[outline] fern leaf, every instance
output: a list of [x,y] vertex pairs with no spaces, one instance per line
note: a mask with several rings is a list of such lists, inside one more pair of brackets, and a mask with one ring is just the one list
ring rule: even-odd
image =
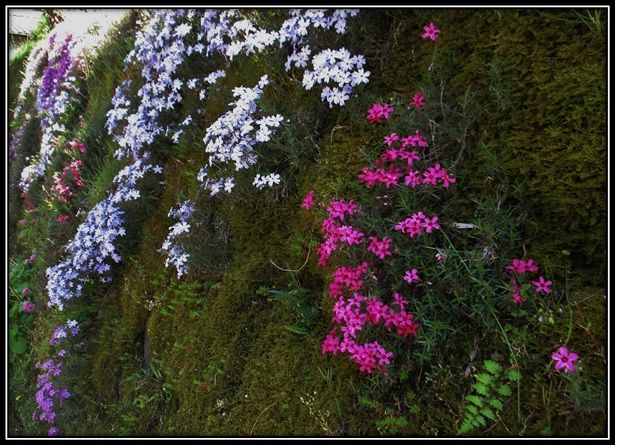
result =
[[497,388],[497,391],[500,395],[505,396],[511,396],[512,392],[510,388],[509,387],[505,385],[502,385]]
[[484,363],[484,367],[486,370],[494,375],[499,375],[502,369],[501,365],[495,361],[491,360],[485,360]]

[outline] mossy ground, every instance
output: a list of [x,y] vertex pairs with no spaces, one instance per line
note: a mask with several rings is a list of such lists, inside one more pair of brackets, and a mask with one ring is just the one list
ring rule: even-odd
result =
[[[487,356],[507,358],[508,352],[496,326],[482,324],[491,318],[485,302],[472,295],[476,283],[446,278],[420,304],[429,326],[409,352],[416,368],[403,366],[388,384],[361,376],[349,360],[320,356],[320,345],[329,327],[331,304],[324,292],[328,277],[312,258],[296,277],[319,313],[305,334],[291,332],[298,315],[262,290],[291,288],[290,276],[279,268],[295,269],[303,265],[321,222],[298,207],[303,194],[314,188],[320,201],[364,194],[355,176],[377,150],[388,127],[371,127],[365,120],[365,110],[374,102],[397,102],[402,109],[416,89],[443,99],[426,111],[429,121],[407,122],[402,131],[418,128],[430,133],[440,126],[437,149],[458,177],[458,188],[445,198],[445,219],[486,224],[477,242],[499,251],[523,244],[563,286],[564,294],[552,307],[556,322],[532,336],[516,324],[508,327],[510,340],[528,365],[517,403],[513,398],[487,435],[604,435],[605,424],[605,390],[606,152],[605,18],[590,22],[571,11],[483,10],[367,10],[354,20],[350,31],[330,46],[366,55],[372,81],[341,110],[331,110],[284,72],[282,50],[234,62],[206,102],[205,114],[172,151],[170,141],[158,141],[152,152],[165,167],[163,185],[154,180],[144,187],[142,201],[126,209],[130,234],[121,244],[122,261],[110,286],[92,282],[84,299],[70,310],[82,325],[83,334],[70,375],[73,397],[64,407],[61,422],[66,435],[386,435],[450,435],[457,431],[463,400],[473,382],[466,369]],[[206,159],[201,146],[204,129],[225,110],[234,85],[252,86],[267,71],[274,83],[261,105],[291,118],[269,148],[260,153],[264,169],[281,172],[285,183],[274,191],[259,192],[250,187],[251,177],[241,179],[235,196],[208,200],[195,178]],[[102,198],[120,164],[111,158],[115,145],[102,127],[115,87],[123,78],[122,59],[132,46],[131,23],[125,23],[110,43],[86,65],[85,99],[74,113],[73,133],[90,147],[86,164],[87,185],[78,198],[86,210]],[[53,312],[41,312],[30,332],[30,351],[12,364],[10,389],[15,433],[26,435],[45,433],[31,419],[36,374],[31,365],[48,354],[47,337],[61,318]],[[43,254],[33,267],[32,287],[40,307],[44,301],[44,268],[56,262],[72,232],[55,224],[54,210],[40,206],[23,227],[14,223],[17,240],[15,256],[25,257],[33,250]],[[166,213],[179,199],[196,199],[201,218],[192,235],[195,268],[188,278],[178,281],[158,251],[171,223]],[[548,350],[570,330],[570,342],[588,368],[576,384],[567,384],[550,370]],[[443,29],[436,46],[419,38],[422,26],[432,19]],[[499,299],[505,292],[497,281],[485,287],[485,298]],[[202,73],[218,68],[221,60],[184,67]],[[15,221],[24,213],[16,199],[10,206]],[[186,99],[181,115],[196,108],[197,98]],[[38,139],[35,122],[24,144]],[[450,330],[469,323],[469,334]],[[459,247],[470,241],[451,233]],[[489,277],[482,268],[471,277]],[[10,165],[19,170],[23,158]],[[24,61],[11,62],[11,71]],[[522,256],[518,250],[503,256]]]

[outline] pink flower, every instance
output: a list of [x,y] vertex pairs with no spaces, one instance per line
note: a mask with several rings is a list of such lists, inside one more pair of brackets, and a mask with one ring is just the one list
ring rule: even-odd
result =
[[414,135],[410,135],[402,139],[402,149],[408,146],[417,147],[423,148],[428,147],[428,143],[422,135],[420,135],[418,129]]
[[428,39],[434,41],[436,41],[438,35],[441,31],[441,30],[437,28],[433,22],[428,23],[430,24],[424,26],[424,33],[422,33],[421,37],[426,40]]
[[307,194],[304,198],[301,207],[307,210],[309,210],[314,204],[315,196],[315,192],[312,190],[307,193]]
[[566,372],[574,372],[576,369],[574,362],[580,358],[576,353],[570,352],[565,346],[561,346],[558,351],[552,353],[552,359],[556,361],[555,368],[557,371],[561,371],[562,369]]
[[367,119],[372,123],[382,123],[382,119],[388,119],[392,112],[393,114],[394,109],[391,105],[387,104],[380,104],[376,103],[368,110],[368,114]]
[[405,338],[410,334],[414,336],[416,335],[416,331],[420,325],[414,322],[414,316],[412,313],[408,313],[404,310],[402,310],[393,316],[393,323],[396,328],[397,333]]
[[519,259],[515,258],[510,265],[506,266],[506,270],[520,275],[524,274],[527,272],[537,272],[538,268],[533,259]]
[[68,143],[68,144],[71,149],[79,151],[81,153],[85,153],[86,151],[86,146],[82,143],[76,140],[74,140]]
[[368,320],[370,323],[375,325],[379,323],[382,318],[383,320],[387,313],[385,312],[388,310],[388,306],[385,305],[380,301],[376,299],[370,299],[367,304],[366,309],[368,316]]
[[424,183],[420,176],[420,172],[411,170],[407,174],[404,179],[407,186],[414,187],[418,186]]
[[393,296],[394,296],[394,303],[399,306],[401,310],[405,309],[408,303],[408,301],[404,299],[404,297],[402,294],[395,292]]
[[329,217],[334,219],[339,218],[342,222],[347,214],[352,216],[356,211],[358,209],[358,205],[352,200],[347,203],[343,200],[333,200],[330,207],[327,210]]
[[448,188],[449,184],[456,182],[456,179],[450,176],[446,170],[437,162],[433,167],[429,167],[424,173],[424,177],[423,182],[425,184],[437,185],[437,181],[442,181],[443,187]]
[[32,263],[37,259],[37,255],[36,252],[32,252],[29,258],[27,259],[26,259],[25,263]]
[[413,105],[415,108],[420,109],[424,106],[425,98],[422,92],[416,92],[412,98],[411,101],[410,105]]
[[32,302],[28,301],[24,301],[22,304],[22,311],[25,313],[30,313],[35,310],[35,306]]
[[364,167],[358,177],[362,183],[363,183],[368,187],[372,187],[382,178],[380,174],[376,171],[374,171],[366,167]]
[[360,244],[363,239],[364,235],[361,231],[356,230],[351,226],[342,226],[338,228],[340,238],[339,239],[340,241],[348,243],[351,246],[355,245]]
[[446,259],[446,255],[444,253],[438,252],[435,257],[438,262],[441,262],[445,260]]
[[32,295],[31,289],[30,291],[28,287],[22,289],[22,293],[24,296],[28,296]]
[[409,284],[420,280],[417,269],[414,268],[410,270],[405,272],[404,279]]
[[389,250],[392,241],[389,237],[384,237],[380,242],[377,237],[373,236],[370,239],[367,250],[375,255],[381,259],[383,259],[387,256],[393,255]]
[[333,329],[327,336],[323,343],[322,348],[322,354],[324,355],[328,353],[333,353],[334,356],[340,350],[340,338],[335,335],[336,329]]
[[420,158],[419,153],[414,150],[410,151],[408,150],[400,149],[398,153],[400,159],[407,162],[408,167],[411,168],[414,161],[419,160]]
[[377,169],[377,173],[380,177],[378,181],[383,183],[386,188],[394,187],[398,185],[398,180],[404,175],[400,170],[393,166],[387,172],[383,169]]
[[70,219],[69,215],[61,215],[55,220],[59,223],[63,223],[66,222]]
[[524,301],[525,300],[523,296],[522,296],[520,292],[521,288],[518,282],[513,278],[512,278],[510,283],[512,295],[512,302],[516,305],[521,305]]
[[545,280],[543,276],[540,276],[538,281],[534,281],[530,282],[535,286],[535,291],[539,293],[549,294],[551,291],[550,287],[553,282],[548,280]]
[[398,141],[399,139],[399,137],[395,132],[390,135],[384,137],[384,143],[388,146],[394,145],[393,144],[393,143]]

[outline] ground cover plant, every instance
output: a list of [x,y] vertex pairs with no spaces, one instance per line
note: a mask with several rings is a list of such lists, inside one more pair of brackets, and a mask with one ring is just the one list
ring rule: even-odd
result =
[[606,229],[606,11],[599,9],[409,9],[186,9],[128,10],[114,21],[78,28],[44,18],[33,37],[9,60],[9,240],[8,293],[9,434],[15,436],[417,436],[602,437],[608,435],[607,381],[608,377]]

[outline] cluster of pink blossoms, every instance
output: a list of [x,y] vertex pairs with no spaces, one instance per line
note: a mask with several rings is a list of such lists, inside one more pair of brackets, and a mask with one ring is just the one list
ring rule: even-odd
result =
[[383,121],[383,119],[388,119],[394,111],[394,108],[390,105],[386,103],[382,104],[375,103],[367,112],[368,113],[367,120],[372,124],[376,123],[381,124]]
[[[350,216],[354,215],[359,206],[352,200],[347,201],[335,199],[331,203],[327,210],[328,216],[323,222],[321,230],[324,240],[317,249],[319,256],[318,265],[325,266],[327,261],[340,244],[347,244],[351,246],[360,244],[364,238],[364,234],[349,225],[341,225],[340,222],[343,222],[347,215]],[[313,204],[313,190],[305,197],[303,206],[307,209],[311,207],[310,200]]]
[[66,163],[62,172],[57,172],[53,174],[54,183],[51,188],[54,192],[58,200],[64,203],[68,203],[75,194],[71,184],[68,182],[69,174],[76,187],[83,187],[84,183],[80,174],[80,169],[83,164],[83,160],[75,160],[69,163]]
[[382,260],[383,259],[388,256],[391,256],[392,254],[389,250],[391,246],[392,241],[389,237],[384,237],[380,240],[374,236],[370,236],[367,250],[375,255]]
[[364,276],[368,274],[369,263],[365,262],[356,267],[338,267],[334,273],[332,281],[329,287],[329,296],[337,299],[333,309],[333,322],[340,324],[339,330],[335,328],[330,331],[322,345],[322,354],[328,354],[347,353],[354,362],[359,365],[361,372],[371,373],[375,371],[386,373],[384,367],[392,362],[393,353],[388,351],[377,341],[360,344],[357,340],[359,333],[368,325],[383,325],[389,330],[395,329],[398,335],[405,337],[416,334],[419,324],[414,321],[414,315],[406,310],[407,302],[402,295],[396,292],[391,306],[384,303],[375,296],[366,297],[359,293],[365,282]]
[[[511,263],[505,267],[506,271],[511,275],[510,286],[512,296],[512,300],[514,304],[518,305],[522,304],[525,300],[521,293],[521,283],[515,278],[518,276],[523,276],[530,272],[535,273],[540,270],[533,259],[522,259],[514,258]],[[550,294],[552,281],[546,280],[543,276],[539,276],[538,280],[534,280],[530,282],[534,287],[536,293]]]
[[427,142],[417,130],[416,133],[405,137],[401,137],[395,133],[385,136],[384,143],[388,146],[375,163],[375,169],[364,167],[359,175],[360,181],[368,187],[373,187],[380,182],[387,189],[398,186],[402,178],[405,185],[411,187],[415,187],[423,185],[432,186],[442,185],[445,189],[457,180],[452,176],[438,163],[429,167],[422,172],[414,168],[414,162],[421,160],[421,155],[415,148],[423,149],[429,146]]
[[424,212],[420,211],[403,220],[396,223],[394,229],[408,235],[412,238],[427,233],[431,233],[436,229],[440,229],[439,219],[435,216],[431,218],[427,216]]
[[[368,342],[362,344],[357,341],[359,334],[366,326],[383,324],[388,330],[395,330],[398,335],[405,337],[416,334],[419,324],[414,321],[414,314],[405,310],[408,303],[401,294],[395,292],[393,302],[389,305],[384,303],[376,297],[365,297],[361,292],[368,277],[377,280],[370,272],[370,263],[364,262],[356,266],[340,266],[334,272],[328,288],[328,295],[336,300],[333,310],[333,321],[341,326],[334,328],[327,336],[322,347],[322,353],[347,353],[354,362],[359,365],[361,372],[371,373],[375,371],[386,373],[384,366],[389,365],[394,354],[386,350],[378,341]],[[317,250],[319,255],[318,264],[324,267],[331,254],[341,245],[353,246],[361,244],[365,238],[364,233],[350,225],[343,224],[346,218],[353,216],[358,212],[359,206],[352,200],[347,201],[334,199],[326,209],[327,217],[323,220],[322,229],[324,240]],[[369,236],[366,249],[382,260],[392,254],[391,250],[392,240],[388,237],[379,238],[375,236]],[[315,193],[311,190],[303,200],[301,206],[305,209],[309,209],[315,205]],[[419,280],[416,268],[405,273],[405,280],[409,283]]]
[[81,153],[85,153],[87,150],[85,144],[79,141],[75,140],[68,142],[68,144],[69,148],[73,150],[77,151]]

